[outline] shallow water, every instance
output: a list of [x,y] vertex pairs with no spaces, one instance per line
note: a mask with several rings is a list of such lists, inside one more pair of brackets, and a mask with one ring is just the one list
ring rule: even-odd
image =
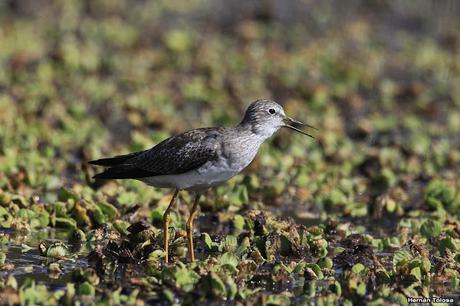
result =
[[[84,267],[89,266],[86,257],[88,250],[84,247],[79,247],[75,246],[71,247],[71,252],[72,256],[67,259],[53,259],[44,257],[40,255],[38,248],[39,243],[44,240],[48,240],[53,241],[57,240],[66,241],[68,232],[63,230],[47,229],[39,230],[27,233],[17,232],[9,230],[0,229],[0,240],[3,242],[0,245],[0,250],[6,254],[5,266],[10,268],[0,272],[0,277],[3,278],[9,275],[13,275],[20,285],[26,278],[31,277],[36,281],[45,284],[51,289],[56,290],[65,287],[66,284],[71,281],[72,270],[76,267]],[[48,265],[54,262],[58,262],[62,273],[51,273],[48,269]]]
[[[72,270],[77,267],[85,267],[89,265],[87,260],[88,250],[86,246],[70,246],[72,256],[67,259],[53,259],[40,256],[38,248],[39,243],[44,240],[54,241],[58,240],[67,242],[68,232],[63,230],[45,229],[27,233],[0,229],[0,250],[6,254],[6,261],[4,267],[10,267],[0,271],[0,278],[4,279],[9,275],[14,275],[20,286],[26,278],[32,278],[38,283],[46,285],[51,291],[63,288],[72,281]],[[302,274],[293,274],[280,283],[276,283],[264,277],[256,279],[250,282],[249,287],[256,288],[263,288],[263,292],[271,295],[288,291],[292,292],[297,296],[305,295],[306,291],[311,293],[311,302],[316,301],[320,296],[329,291],[335,280],[327,278],[320,280],[306,280]],[[136,288],[129,284],[131,277],[145,276],[145,272],[141,265],[127,265],[119,265],[112,275],[112,281],[121,284],[129,291]],[[429,293],[459,300],[460,294],[454,290],[449,283],[431,281],[429,287]],[[380,258],[384,257],[388,258],[388,270],[392,270],[391,263],[392,252],[382,252],[374,254]],[[58,262],[62,272],[57,274],[49,272],[48,265],[54,262]],[[337,276],[344,272],[337,268]],[[305,302],[305,296],[302,301]]]

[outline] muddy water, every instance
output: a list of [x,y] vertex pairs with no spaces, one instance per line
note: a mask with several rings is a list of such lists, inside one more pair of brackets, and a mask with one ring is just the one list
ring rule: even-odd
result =
[[[39,243],[44,240],[56,240],[67,241],[68,231],[49,229],[38,230],[29,233],[17,232],[8,230],[0,229],[0,250],[6,254],[5,268],[0,273],[0,278],[4,278],[8,275],[13,275],[20,285],[27,277],[32,278],[38,282],[45,284],[51,289],[55,290],[64,287],[71,279],[72,270],[76,267],[86,267],[88,264],[86,258],[88,252],[85,247],[77,246],[71,247],[71,257],[67,259],[51,259],[40,256],[38,248]],[[58,262],[62,271],[61,273],[51,273],[48,269],[48,265],[53,262]]]

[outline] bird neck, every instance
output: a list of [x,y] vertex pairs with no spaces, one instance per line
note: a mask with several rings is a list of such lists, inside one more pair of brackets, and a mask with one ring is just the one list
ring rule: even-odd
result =
[[272,136],[276,131],[278,129],[271,129],[270,127],[266,127],[255,122],[251,122],[245,121],[243,120],[242,122],[235,127],[235,129],[240,135],[252,138],[256,141],[261,143]]

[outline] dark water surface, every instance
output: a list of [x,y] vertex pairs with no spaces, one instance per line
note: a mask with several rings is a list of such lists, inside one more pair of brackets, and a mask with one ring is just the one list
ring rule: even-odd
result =
[[[10,230],[0,229],[0,238],[2,242],[0,245],[0,250],[6,254],[5,266],[13,265],[11,269],[0,271],[0,277],[3,278],[9,275],[13,275],[20,285],[28,276],[36,281],[47,285],[50,289],[55,290],[65,287],[66,284],[71,281],[72,270],[76,267],[86,267],[88,264],[86,257],[88,250],[84,247],[70,247],[70,251],[71,255],[65,259],[54,259],[41,256],[38,249],[40,242],[44,240],[53,241],[59,240],[62,241],[67,241],[68,232],[63,230],[47,229],[38,230],[28,233]],[[48,270],[49,263],[58,262],[62,272],[58,273],[53,273]]]

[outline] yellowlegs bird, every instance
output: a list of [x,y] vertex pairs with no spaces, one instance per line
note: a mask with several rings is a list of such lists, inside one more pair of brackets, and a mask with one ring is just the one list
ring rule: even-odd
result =
[[172,198],[163,216],[165,260],[168,264],[168,254],[170,211],[176,200],[180,190],[187,190],[195,192],[194,202],[187,223],[187,234],[189,258],[194,262],[193,234],[193,221],[196,214],[200,196],[206,189],[224,182],[236,175],[248,166],[255,157],[260,145],[282,127],[286,127],[308,136],[313,137],[295,126],[313,127],[286,116],[282,106],[273,101],[265,100],[257,100],[248,107],[241,122],[236,127],[215,127],[194,129],[166,139],[150,149],[125,155],[91,161],[91,164],[110,167],[103,172],[98,174],[94,178],[105,179],[136,179],[154,187],[175,189]]

